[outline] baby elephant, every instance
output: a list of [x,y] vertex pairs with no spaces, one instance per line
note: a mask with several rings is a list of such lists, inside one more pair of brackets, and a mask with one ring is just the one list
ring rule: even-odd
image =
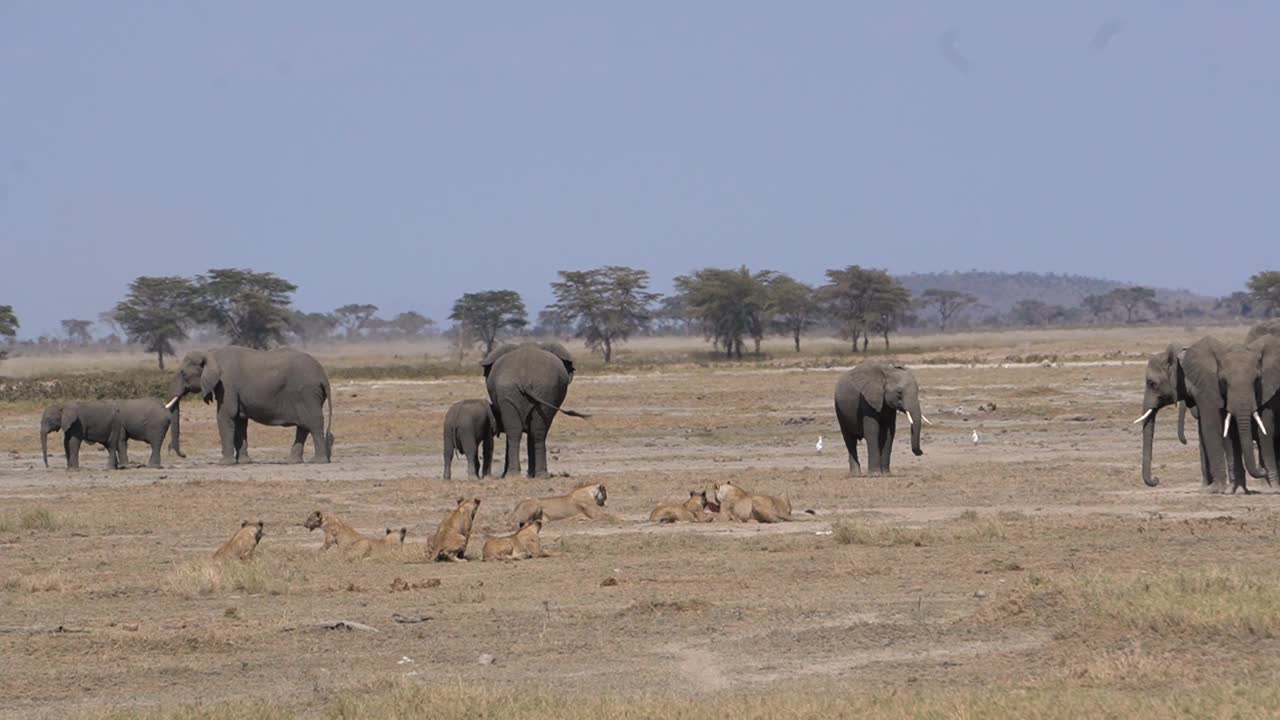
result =
[[455,454],[462,454],[466,456],[468,479],[490,476],[494,445],[494,437],[501,431],[491,405],[487,400],[463,400],[452,405],[447,412],[444,423],[443,438],[444,480],[451,480],[451,466]]

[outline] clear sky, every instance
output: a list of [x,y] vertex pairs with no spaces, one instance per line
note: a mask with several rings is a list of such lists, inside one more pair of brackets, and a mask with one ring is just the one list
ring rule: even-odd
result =
[[300,285],[296,305],[310,311],[372,301],[388,316],[412,308],[441,321],[463,291],[509,288],[523,292],[533,314],[547,301],[555,271],[616,263],[647,268],[662,291],[676,274],[708,265],[782,269],[812,283],[826,268],[856,263],[905,272],[972,268],[1080,273],[1215,294],[1237,290],[1256,269],[1277,266],[1280,217],[1280,3],[1269,0],[1219,2],[956,0],[541,2],[91,1],[0,1],[0,304],[15,305],[25,337],[58,332],[62,317],[93,318],[120,298],[135,275],[189,274],[224,265],[274,271]]

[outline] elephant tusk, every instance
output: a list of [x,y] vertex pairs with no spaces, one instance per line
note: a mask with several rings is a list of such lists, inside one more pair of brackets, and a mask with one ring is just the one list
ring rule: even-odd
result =
[[179,402],[181,396],[176,396],[172,399],[164,406],[166,410],[172,410],[173,406]]
[[1154,409],[1148,409],[1144,414],[1135,420],[1132,424],[1138,424],[1142,422],[1148,418],[1154,411]]
[[933,424],[927,417],[923,415],[923,412],[921,418],[924,424],[931,425]]
[[1263,436],[1265,436],[1268,434],[1263,422],[1256,410],[1253,414],[1253,418],[1257,423],[1260,430]]
[[1225,438],[1228,436],[1232,415],[1228,412],[1224,421],[1223,438]]
[[914,425],[914,419],[910,411],[904,411],[908,419],[909,424]]

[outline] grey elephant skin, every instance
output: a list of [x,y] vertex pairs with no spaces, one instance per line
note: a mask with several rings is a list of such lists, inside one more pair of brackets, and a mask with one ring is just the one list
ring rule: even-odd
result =
[[64,452],[68,469],[79,469],[79,451],[82,443],[100,444],[108,449],[107,469],[115,469],[120,466],[119,450],[124,441],[124,433],[120,420],[119,404],[114,401],[85,401],[48,406],[42,415],[41,426],[41,443],[45,466],[48,467],[47,437],[50,432],[60,431],[63,435]]
[[1179,403],[1179,439],[1185,443],[1183,428],[1186,409],[1191,408],[1197,420],[1202,484],[1211,493],[1225,492],[1229,477],[1231,491],[1248,490],[1244,473],[1264,479],[1267,475],[1258,465],[1254,452],[1251,428],[1258,420],[1258,387],[1261,371],[1261,351],[1251,346],[1225,343],[1208,336],[1184,349],[1170,348],[1149,358],[1145,374],[1144,412],[1137,422],[1143,422],[1143,481],[1150,487],[1160,483],[1150,472],[1155,418],[1160,408]]
[[1261,427],[1255,427],[1254,437],[1260,448],[1268,483],[1273,486],[1280,485],[1280,468],[1277,464],[1280,456],[1280,433],[1276,427],[1277,419],[1280,419],[1280,335],[1262,333],[1248,344],[1260,354],[1259,411],[1262,422]]
[[897,413],[909,414],[912,453],[921,456],[921,426],[926,420],[920,408],[918,384],[912,372],[904,367],[880,363],[868,363],[854,368],[840,377],[835,388],[835,411],[848,454],[850,475],[857,476],[863,474],[857,452],[857,441],[866,440],[868,475],[890,475],[892,447],[896,433]]
[[[247,425],[249,420],[271,426],[296,427],[289,458],[290,462],[302,462],[305,440],[311,436],[314,446],[313,462],[326,463],[330,461],[333,443],[331,386],[323,367],[310,355],[293,349],[281,348],[266,351],[230,346],[207,351],[187,353],[175,375],[172,386],[174,418],[173,434],[176,442],[180,432],[180,399],[187,394],[196,393],[207,403],[215,401],[223,464],[249,463]],[[324,404],[328,402],[328,425],[325,424]]]
[[520,472],[520,443],[522,433],[527,435],[528,476],[541,478],[549,476],[546,455],[546,438],[557,413],[585,418],[590,416],[561,407],[575,372],[574,362],[568,351],[556,342],[505,345],[494,350],[482,362],[489,397],[501,430],[506,435],[506,452],[502,476]]
[[450,480],[452,462],[456,454],[464,455],[467,462],[467,475],[472,479],[490,476],[494,447],[494,437],[499,433],[499,426],[489,401],[473,399],[460,401],[452,405],[446,413],[443,432],[444,464],[443,479]]

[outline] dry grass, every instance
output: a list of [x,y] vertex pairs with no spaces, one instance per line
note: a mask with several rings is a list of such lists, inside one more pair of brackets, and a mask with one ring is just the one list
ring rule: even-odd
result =
[[23,511],[15,516],[10,513],[0,517],[0,532],[11,532],[15,530],[35,530],[52,531],[63,527],[63,521],[44,508],[35,508]]
[[[764,695],[742,693],[696,699],[602,698],[598,695],[558,695],[530,687],[421,686],[402,683],[342,693],[317,713],[306,714],[337,720],[388,720],[404,718],[454,719],[519,718],[527,720],[624,720],[640,718],[731,720],[807,720],[811,718],[856,717],[876,720],[1009,718],[1052,720],[1088,717],[1231,718],[1235,720],[1272,719],[1280,708],[1280,689],[1270,684],[1197,684],[1154,693],[1145,688],[1111,689],[1092,687],[1082,683],[998,687],[902,689],[898,688],[865,693],[832,687],[787,689]],[[297,716],[264,705],[235,703],[222,705],[88,716],[95,719],[196,720],[223,718],[230,720],[275,720]]]
[[63,592],[72,589],[72,585],[66,576],[59,570],[53,570],[17,575],[6,580],[2,586],[7,592],[29,593]]
[[170,592],[187,597],[193,597],[236,592],[251,594],[279,594],[287,588],[268,566],[268,562],[260,558],[245,562],[233,559],[204,559],[188,562],[178,566],[165,578],[164,587]]
[[864,523],[845,522],[836,524],[833,528],[833,536],[837,543],[845,545],[863,545],[883,547],[903,545],[923,546],[933,541],[932,535],[927,531],[922,529],[891,526],[868,525]]

